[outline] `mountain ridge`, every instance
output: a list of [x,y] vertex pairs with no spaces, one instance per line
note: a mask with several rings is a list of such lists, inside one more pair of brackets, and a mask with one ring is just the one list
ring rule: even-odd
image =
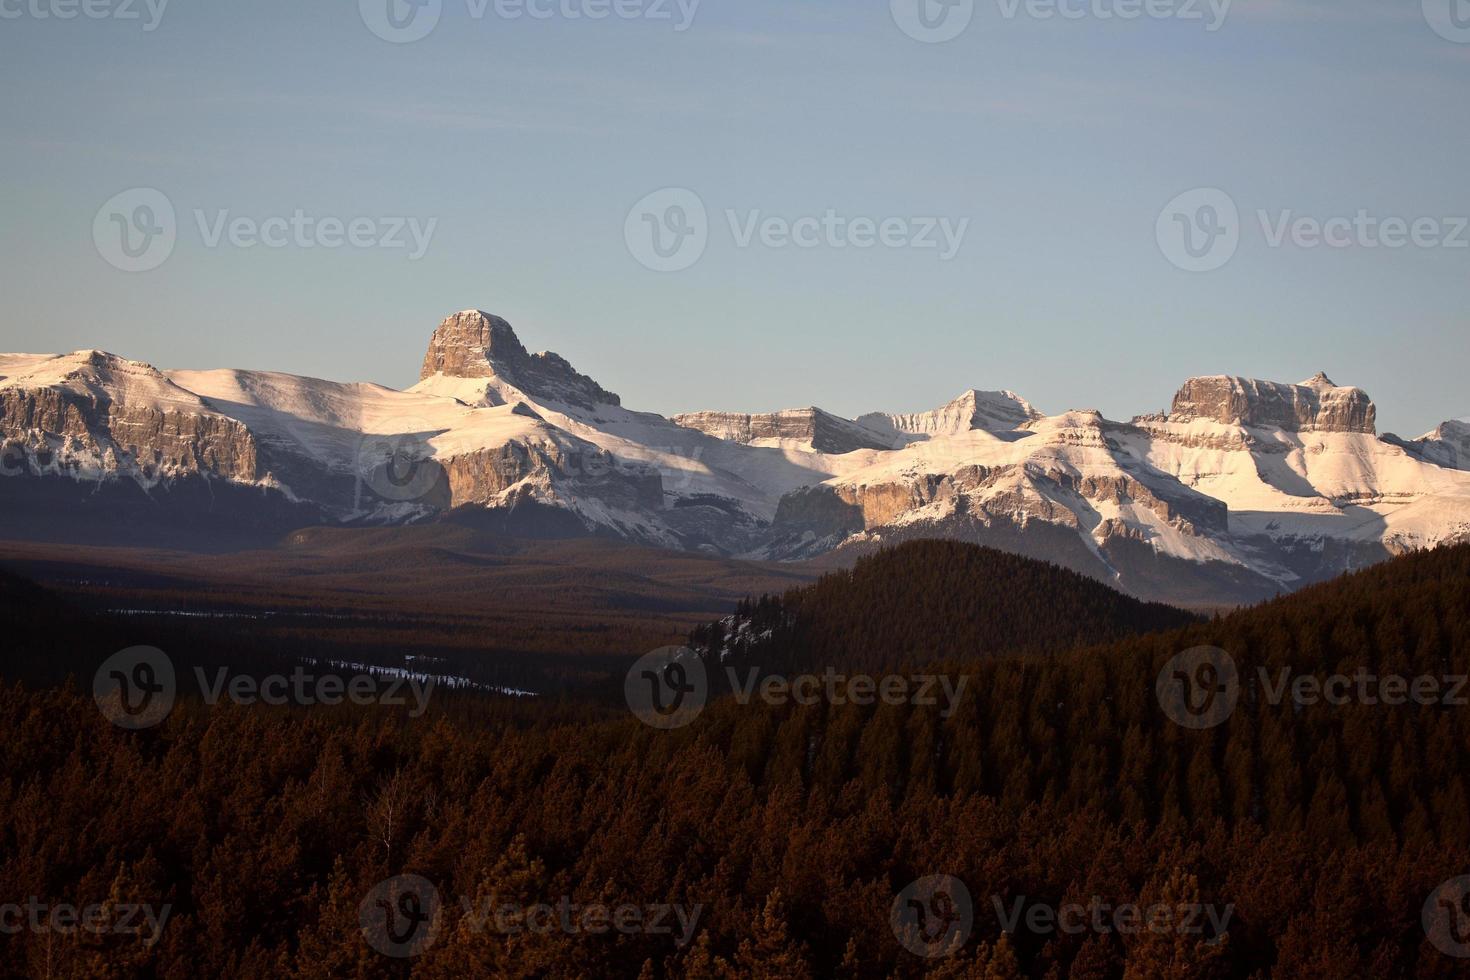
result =
[[[1188,379],[1166,413],[1113,422],[1094,410],[1045,415],[1016,393],[969,390],[929,413],[869,413],[850,420],[816,407],[772,413],[694,412],[669,419],[634,410],[558,354],[530,354],[507,321],[475,309],[448,316],[431,335],[417,385],[406,391],[244,370],[166,372],[94,350],[62,355],[0,355],[0,492],[34,511],[44,494],[21,485],[56,478],[150,499],[165,512],[230,485],[291,504],[277,519],[306,524],[405,524],[462,514],[511,534],[606,535],[661,547],[748,558],[784,560],[856,554],[918,537],[955,538],[1049,560],[1151,599],[1227,602],[1258,599],[1417,548],[1470,539],[1470,431],[1454,421],[1413,442],[1376,433],[1376,406],[1362,389],[1335,385],[1324,373],[1295,385],[1220,375]],[[37,516],[59,521],[76,508],[75,494],[69,501]],[[199,519],[233,519],[236,499]]]

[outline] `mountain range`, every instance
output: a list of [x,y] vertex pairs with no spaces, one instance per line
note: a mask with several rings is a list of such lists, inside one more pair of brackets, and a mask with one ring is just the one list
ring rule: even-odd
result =
[[814,407],[759,414],[700,412],[667,418],[634,410],[556,353],[529,353],[506,320],[472,309],[447,317],[432,334],[418,383],[406,391],[244,370],[168,371],[93,349],[58,355],[0,354],[0,534],[11,537],[190,543],[260,541],[313,525],[401,525],[451,519],[520,537],[609,536],[659,547],[743,558],[840,562],[888,543],[936,537],[970,541],[1058,563],[1144,598],[1187,604],[1230,604],[1267,597],[1405,552],[1470,539],[1470,425],[1452,421],[1413,441],[1376,433],[1376,406],[1365,392],[1319,375],[1295,385],[1216,375],[1187,380],[1166,412],[1115,422],[1092,410],[1046,415],[1014,392],[968,391],[933,411],[905,414],[877,411],[850,420]]

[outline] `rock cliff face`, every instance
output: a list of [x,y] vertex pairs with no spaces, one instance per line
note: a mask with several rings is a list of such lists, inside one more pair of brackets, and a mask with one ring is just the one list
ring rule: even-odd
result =
[[489,504],[510,490],[521,489],[528,491],[568,491],[579,499],[623,511],[633,512],[663,509],[663,486],[658,473],[646,468],[619,463],[590,445],[566,447],[554,441],[512,441],[500,446],[454,455],[436,462],[444,470],[448,494],[444,506],[453,507]]
[[788,440],[807,444],[817,452],[839,455],[862,449],[889,450],[901,445],[858,424],[816,408],[809,408],[762,414],[746,414],[711,412],[696,413],[674,416],[673,421],[682,426],[700,431],[719,439],[749,445],[761,440]]
[[529,354],[507,321],[480,311],[465,311],[446,318],[434,332],[420,375],[421,382],[437,374],[460,378],[498,378],[533,396],[589,409],[599,404],[618,406],[621,402],[618,396],[605,390],[590,378],[575,371],[569,362],[553,352]]
[[80,352],[35,360],[0,381],[0,431],[6,471],[26,471],[34,475],[53,473],[98,480],[125,476],[147,486],[166,478],[205,475],[248,484],[261,478],[256,442],[244,424],[210,410],[200,398],[172,384],[152,367],[96,351]]
[[1322,373],[1296,386],[1230,376],[1199,377],[1187,381],[1174,398],[1170,421],[1205,419],[1224,424],[1279,428],[1287,431],[1376,433],[1376,408],[1366,393],[1357,388],[1337,386]]

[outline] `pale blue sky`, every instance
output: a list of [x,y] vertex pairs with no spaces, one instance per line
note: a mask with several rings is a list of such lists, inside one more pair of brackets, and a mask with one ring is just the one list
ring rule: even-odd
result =
[[[438,28],[418,43],[389,44],[369,31],[354,0],[229,3],[172,0],[152,32],[140,20],[38,19],[30,8],[57,0],[0,0],[17,18],[0,19],[0,297],[0,350],[56,351],[95,346],[166,367],[248,367],[401,386],[414,383],[429,333],[444,314],[475,306],[507,316],[530,348],[557,350],[635,407],[669,414],[696,409],[767,410],[815,403],[839,413],[933,408],[967,387],[1016,389],[1047,412],[1094,406],[1115,419],[1164,408],[1184,377],[1213,372],[1295,381],[1321,370],[1374,394],[1383,429],[1412,435],[1470,411],[1470,248],[1271,248],[1255,215],[1470,217],[1470,47],[1436,35],[1416,0],[1236,0],[1218,32],[1197,21],[1006,18],[1002,0],[980,0],[970,29],[947,44],[920,44],[897,28],[887,0],[703,0],[688,31],[655,20],[472,19],[465,0],[445,0]],[[738,248],[725,210],[781,216],[940,217],[971,222],[953,261],[922,249]],[[403,250],[207,247],[193,211],[264,219],[302,210],[313,217],[438,219],[427,254],[411,262]],[[624,221],[639,198],[666,186],[695,190],[711,215],[709,249],[692,269],[660,274],[638,264],[624,240]],[[1172,197],[1201,186],[1226,190],[1244,217],[1239,251],[1222,270],[1195,274],[1174,268],[1156,241],[1155,222]],[[106,263],[93,243],[93,218],[112,195],[137,186],[161,190],[178,210],[178,246],[159,269],[127,274]]]

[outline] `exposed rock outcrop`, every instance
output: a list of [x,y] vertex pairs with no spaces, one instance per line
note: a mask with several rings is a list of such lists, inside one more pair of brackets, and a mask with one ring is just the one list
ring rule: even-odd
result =
[[705,412],[674,416],[673,421],[682,426],[700,431],[719,439],[749,445],[761,440],[787,440],[809,444],[814,451],[835,455],[839,455],[863,449],[878,450],[894,449],[902,444],[858,424],[813,407],[765,414],[749,414]]
[[1023,398],[1012,391],[988,392],[969,390],[941,408],[928,412],[909,414],[871,413],[859,417],[858,423],[876,431],[922,438],[947,435],[976,430],[1002,432],[1018,429],[1027,422],[1039,419],[1043,416]]
[[244,483],[256,482],[261,476],[256,442],[244,424],[210,410],[200,398],[172,384],[151,366],[98,351],[82,351],[39,360],[0,383],[0,432],[7,473],[25,471],[38,475],[53,472],[98,480],[127,477],[147,486],[167,477],[206,475]]
[[1462,420],[1453,420],[1444,423],[1431,432],[1415,440],[1404,440],[1391,434],[1383,436],[1385,441],[1398,446],[1418,458],[1442,467],[1460,470],[1470,470],[1470,423]]
[[589,409],[598,404],[621,405],[620,398],[578,372],[562,356],[548,352],[531,355],[520,342],[510,324],[502,318],[472,310],[455,314],[445,319],[433,334],[420,375],[421,382],[438,374],[465,379],[498,378],[533,396]]
[[1321,373],[1297,386],[1231,376],[1215,376],[1190,379],[1175,396],[1170,416],[1171,421],[1206,419],[1220,423],[1262,427],[1274,427],[1289,431],[1302,431],[1376,433],[1376,408],[1367,394],[1359,388],[1338,386]]

